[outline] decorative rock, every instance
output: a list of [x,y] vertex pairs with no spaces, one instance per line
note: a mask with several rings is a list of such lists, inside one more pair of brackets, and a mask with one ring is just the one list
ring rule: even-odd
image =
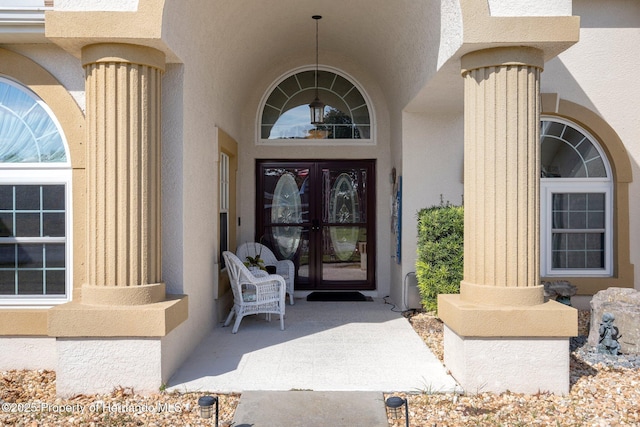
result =
[[613,314],[619,333],[620,352],[623,354],[640,354],[640,292],[634,289],[628,288],[617,288],[613,287],[608,289],[601,291],[594,295],[591,301],[591,319],[589,336],[588,341],[589,346],[594,347],[598,345],[600,334],[599,329],[602,317],[605,312]]
[[546,281],[542,282],[543,288],[544,296],[550,298],[555,298],[555,300],[564,304],[571,306],[571,297],[577,293],[577,288],[568,281],[564,280],[558,281]]
[[574,296],[577,292],[577,288],[568,281],[564,280],[558,281],[546,281],[542,282],[544,289],[544,295],[548,297],[561,296]]

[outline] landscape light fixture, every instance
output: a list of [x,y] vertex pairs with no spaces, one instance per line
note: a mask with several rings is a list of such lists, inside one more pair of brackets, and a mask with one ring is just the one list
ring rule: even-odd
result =
[[401,418],[400,409],[404,404],[405,408],[405,423],[406,427],[409,427],[409,421],[408,400],[397,396],[394,396],[387,398],[385,402],[386,406],[390,409],[391,416],[395,419]]
[[318,94],[318,21],[323,17],[319,15],[315,15],[311,17],[316,21],[316,58],[315,81],[315,99],[309,104],[311,120],[311,124],[315,125],[324,124],[324,110],[325,104],[320,101]]
[[212,412],[212,406],[215,405],[215,426],[218,427],[219,410],[218,405],[218,399],[216,395],[216,397],[210,396],[203,396],[198,399],[198,404],[200,407],[200,413],[201,417],[206,419],[211,418]]

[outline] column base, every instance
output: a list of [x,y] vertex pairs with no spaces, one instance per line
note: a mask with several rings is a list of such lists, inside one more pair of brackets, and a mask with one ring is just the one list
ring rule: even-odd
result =
[[549,392],[566,395],[569,391],[569,338],[577,335],[577,309],[552,301],[530,306],[508,306],[484,305],[462,300],[459,294],[438,295],[438,315],[445,324],[444,337],[444,361],[447,368],[466,392],[472,393],[488,391],[498,393],[508,391],[526,393]]
[[48,311],[48,336],[63,337],[163,337],[187,319],[188,315],[188,297],[184,295],[167,295],[167,300],[145,305],[108,306],[104,305],[91,305],[80,302],[72,302],[55,307]]
[[444,330],[444,363],[464,391],[471,394],[485,392],[501,393],[507,391],[531,394],[539,392],[549,392],[562,395],[568,394],[570,385],[569,365],[570,359],[569,338],[496,338],[462,337],[445,325]]
[[540,304],[523,306],[479,304],[462,299],[460,294],[440,294],[438,298],[438,317],[460,336],[475,337],[570,337],[577,336],[577,310],[571,307],[552,300]]
[[56,374],[56,394],[61,397],[68,397],[81,394],[108,394],[118,387],[132,388],[136,394],[146,394],[157,393],[163,382],[162,373],[162,338],[120,338],[116,339],[94,338],[56,338],[56,347],[58,360]]
[[152,296],[151,301],[158,299],[155,290],[158,286],[151,286],[141,292],[137,289],[119,291],[113,289],[97,290],[96,294],[111,297],[106,300],[111,303],[124,301],[123,305],[91,304],[86,302],[104,302],[86,298],[84,292],[80,300],[57,306],[48,310],[48,335],[55,338],[57,358],[56,379],[56,391],[59,396],[65,397],[82,394],[110,393],[117,387],[131,387],[136,393],[147,394],[158,392],[163,382],[168,380],[180,361],[186,357],[185,350],[175,338],[179,332],[178,327],[188,319],[188,295],[167,295],[160,301],[143,304],[125,305],[131,301],[145,301],[140,296]]

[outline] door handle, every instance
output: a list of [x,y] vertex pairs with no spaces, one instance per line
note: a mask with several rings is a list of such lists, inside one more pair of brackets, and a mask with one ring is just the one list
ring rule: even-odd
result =
[[312,222],[311,231],[312,231],[316,232],[320,230],[320,226],[319,221],[318,219],[313,219]]

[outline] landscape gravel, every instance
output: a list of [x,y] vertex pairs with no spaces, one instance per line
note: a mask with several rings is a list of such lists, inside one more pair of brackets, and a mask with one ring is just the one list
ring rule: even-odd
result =
[[[589,311],[580,311],[578,318],[578,338],[571,340],[570,381],[570,393],[564,396],[541,392],[534,395],[508,392],[497,394],[493,393],[461,394],[448,393],[444,394],[415,393],[395,394],[407,399],[409,407],[409,425],[413,427],[458,426],[590,426],[598,427],[640,426],[640,368],[637,356],[624,355],[619,358],[598,354],[585,345],[588,333]],[[442,322],[432,315],[421,313],[408,316],[414,328],[441,361],[443,360]],[[389,426],[396,427],[406,426],[404,417],[395,420],[389,412]]]
[[[492,393],[460,394],[455,393],[437,394],[427,390],[396,394],[407,399],[409,407],[409,425],[413,427],[462,426],[640,426],[640,369],[637,357],[628,355],[616,358],[597,354],[586,346],[589,312],[579,312],[579,336],[571,340],[570,393],[564,396],[540,392],[532,395],[507,392],[499,394]],[[215,426],[214,418],[202,419],[197,401],[206,393],[180,393],[159,391],[151,395],[143,396],[128,388],[118,388],[106,395],[79,395],[64,399],[55,396],[55,371],[0,371],[0,425],[27,427],[46,426],[150,426]],[[427,313],[407,313],[406,316],[416,331],[439,359],[443,361],[443,326],[439,318]],[[240,398],[239,394],[221,394],[219,398],[219,426],[233,426],[233,416]],[[395,419],[389,412],[389,427],[405,427],[405,418]]]

